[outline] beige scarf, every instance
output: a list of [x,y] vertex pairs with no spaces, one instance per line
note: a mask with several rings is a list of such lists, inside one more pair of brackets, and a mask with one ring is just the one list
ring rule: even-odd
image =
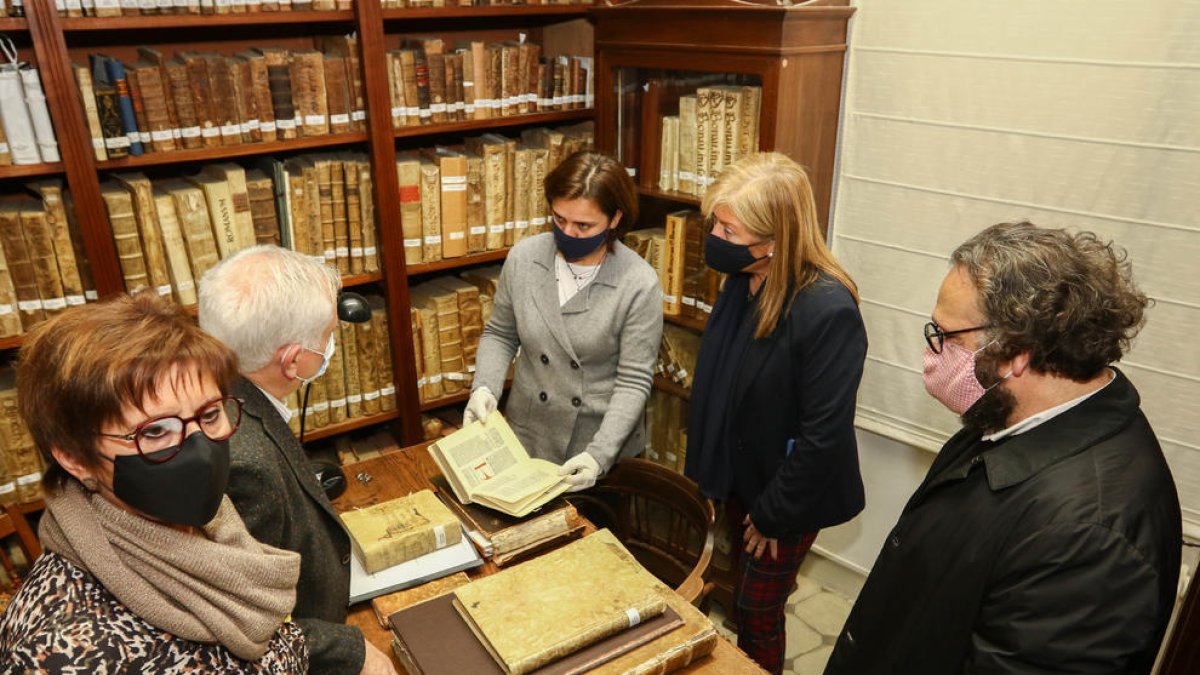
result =
[[267,546],[252,538],[228,497],[224,497],[216,517],[203,528],[203,535],[179,531],[123,510],[97,494],[85,492],[75,480],[68,480],[64,489],[45,496],[47,507],[38,531],[44,547],[92,573],[125,606],[148,623],[179,638],[200,643],[219,643],[239,658],[252,661],[261,658],[279,626],[294,607],[300,566],[299,554]]

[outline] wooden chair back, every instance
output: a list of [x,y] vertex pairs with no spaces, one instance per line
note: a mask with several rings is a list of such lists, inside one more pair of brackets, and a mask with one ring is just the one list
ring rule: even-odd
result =
[[41,553],[40,543],[21,510],[13,505],[6,505],[0,513],[0,563],[3,567],[6,578],[0,581],[0,588],[6,587],[10,590],[14,590],[20,585],[21,577],[9,552],[9,544],[15,542],[24,555],[26,563],[30,565]]
[[608,527],[644,567],[694,605],[701,606],[713,586],[706,578],[714,547],[715,511],[712,501],[705,497],[693,481],[670,469],[646,460],[633,458],[620,461],[594,488],[567,496],[580,512],[599,527]]

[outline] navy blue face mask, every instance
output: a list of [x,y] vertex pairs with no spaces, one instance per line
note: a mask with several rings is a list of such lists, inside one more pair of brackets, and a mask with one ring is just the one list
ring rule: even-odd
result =
[[767,257],[755,257],[750,251],[750,246],[732,243],[709,232],[706,238],[705,245],[705,263],[716,271],[730,274],[739,272],[751,265]]
[[602,232],[590,237],[573,237],[568,235],[556,224],[552,229],[557,247],[562,253],[565,259],[569,261],[574,261],[585,257],[593,252],[607,240],[609,228],[605,228]]

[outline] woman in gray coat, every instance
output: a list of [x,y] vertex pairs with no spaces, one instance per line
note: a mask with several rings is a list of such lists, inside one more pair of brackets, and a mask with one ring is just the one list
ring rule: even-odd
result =
[[463,417],[466,423],[485,419],[495,408],[510,363],[517,357],[516,373],[505,412],[507,420],[530,455],[558,463],[574,491],[590,487],[618,458],[636,455],[644,449],[644,413],[660,342],[663,320],[661,286],[654,269],[617,239],[637,218],[637,193],[632,181],[618,161],[604,155],[585,151],[570,156],[545,178],[545,191],[554,223],[553,231],[525,239],[513,247],[504,265],[491,316],[480,339],[473,390]]

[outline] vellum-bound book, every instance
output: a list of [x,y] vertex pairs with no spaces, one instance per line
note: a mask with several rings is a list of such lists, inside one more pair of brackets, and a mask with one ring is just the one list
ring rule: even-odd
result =
[[422,490],[401,498],[390,500],[367,508],[344,512],[341,517],[350,535],[354,553],[368,573],[373,574],[381,570],[458,543],[462,536],[462,529],[456,517],[430,490]]
[[455,590],[455,606],[468,625],[508,675],[523,675],[663,613],[667,605],[658,584],[608,530],[603,530],[520,565],[480,579]]
[[483,422],[475,422],[429,446],[428,450],[461,503],[473,502],[518,517],[523,517],[566,491],[569,486],[559,474],[559,466],[546,460],[531,458],[500,413],[496,410]]

